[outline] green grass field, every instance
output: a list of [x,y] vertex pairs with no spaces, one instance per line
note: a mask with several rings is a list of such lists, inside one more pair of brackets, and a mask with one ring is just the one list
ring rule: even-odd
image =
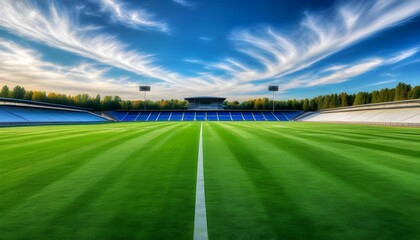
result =
[[[204,168],[208,229],[209,239],[420,239],[420,129],[351,125],[296,123],[204,122],[203,128]],[[0,128],[0,239],[193,239],[196,180],[200,122],[159,122],[155,123],[128,123]]]

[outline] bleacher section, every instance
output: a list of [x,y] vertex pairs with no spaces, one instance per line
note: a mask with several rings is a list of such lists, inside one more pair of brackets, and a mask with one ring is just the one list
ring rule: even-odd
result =
[[243,111],[245,112],[242,112],[242,114],[244,118],[245,121],[254,121],[256,120],[253,115],[252,112],[247,111]]
[[218,121],[218,119],[217,112],[207,112],[207,121]]
[[172,121],[182,121],[184,113],[185,112],[172,112],[171,116],[169,120]]
[[388,103],[371,104],[348,107],[343,108],[331,109],[305,114],[298,118],[298,121],[319,122],[351,123],[375,124],[378,125],[398,125],[402,126],[415,125],[420,125],[420,100],[411,100],[409,101],[392,102]]
[[183,121],[194,121],[195,119],[195,112],[185,112],[184,115]]
[[[54,123],[67,123],[90,122],[103,122],[107,120],[103,118],[85,111],[73,111],[61,110],[46,108],[27,107],[19,106],[0,105],[0,122],[2,125],[7,124],[21,124]],[[120,115],[128,113],[126,113],[116,113]]]
[[145,111],[113,111],[112,114],[118,121],[128,122],[137,121],[208,121],[292,121],[296,116],[300,115],[303,111],[278,111],[274,112],[266,111]]
[[302,121],[321,122],[391,122],[412,123],[420,123],[420,108],[415,108],[413,109],[407,108],[405,109],[398,109],[376,110],[363,110],[359,111],[339,112],[327,112],[315,113],[308,116],[302,119]]
[[232,119],[230,113],[231,112],[217,112],[219,121],[232,121]]

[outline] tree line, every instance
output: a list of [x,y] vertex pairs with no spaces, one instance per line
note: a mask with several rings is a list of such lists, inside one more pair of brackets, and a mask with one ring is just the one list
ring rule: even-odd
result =
[[[17,99],[37,101],[41,102],[88,108],[98,111],[105,110],[117,110],[144,109],[144,101],[138,100],[130,101],[132,100],[123,100],[118,96],[106,96],[102,98],[99,94],[94,97],[92,97],[87,94],[68,95],[51,92],[48,93],[44,91],[28,91],[23,87],[17,86],[11,89],[6,85],[1,88],[0,97],[7,98],[13,98]],[[147,109],[185,109],[188,105],[188,101],[180,101],[175,99],[167,100],[162,100],[156,101],[146,101]]]
[[[313,111],[330,108],[352,106],[364,104],[385,102],[420,98],[420,86],[411,87],[411,85],[403,83],[399,83],[395,88],[384,88],[380,90],[376,90],[371,92],[360,92],[356,94],[350,94],[343,92],[338,94],[322,95],[312,98],[298,99],[294,99],[283,101],[274,101],[274,105],[275,109],[298,110]],[[235,101],[225,103],[228,109],[238,109],[269,110],[273,108],[273,101],[266,98],[259,98],[257,99],[253,99],[241,102]]]
[[[371,92],[360,92],[356,94],[349,94],[345,92],[338,94],[322,95],[312,98],[298,99],[294,99],[283,101],[274,101],[275,109],[298,110],[312,111],[330,108],[350,106],[371,103],[376,103],[420,98],[420,86],[411,87],[411,85],[403,83],[399,83],[395,88],[386,88]],[[106,96],[102,98],[99,94],[94,97],[92,97],[87,94],[68,95],[51,92],[47,93],[44,91],[27,91],[24,87],[18,86],[11,89],[6,85],[0,90],[0,97],[7,98],[11,98],[36,101],[48,103],[58,104],[88,108],[98,111],[105,110],[135,110],[144,108],[144,101],[138,100],[123,100],[118,96]],[[259,98],[241,102],[235,101],[225,101],[224,104],[227,109],[272,110],[273,102],[267,98]],[[163,100],[154,101],[146,100],[147,109],[159,110],[172,109],[184,109],[188,107],[188,101],[174,99],[168,100]]]

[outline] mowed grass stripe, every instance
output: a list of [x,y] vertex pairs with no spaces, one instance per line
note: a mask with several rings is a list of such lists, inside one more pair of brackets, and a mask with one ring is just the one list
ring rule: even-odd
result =
[[[181,157],[185,154],[172,155],[167,153],[165,157],[157,155],[163,145],[167,145],[175,153],[180,150],[174,149],[180,147],[185,151],[189,149],[177,144],[170,146],[171,142],[181,137],[195,137],[193,132],[186,133],[185,129],[193,126],[185,125],[175,131],[168,132],[147,142],[148,147],[140,149],[129,156],[132,161],[124,161],[105,176],[94,186],[90,188],[49,220],[47,224],[54,226],[54,235],[59,235],[63,229],[75,224],[88,226],[78,230],[73,237],[82,238],[89,236],[93,238],[131,238],[136,237],[155,238],[152,236],[161,234],[167,238],[174,236],[189,236],[191,228],[191,197],[187,194],[181,194],[186,188],[190,191],[193,184],[188,181],[193,177],[193,171],[187,166],[195,163],[193,161],[187,162]],[[117,227],[104,231],[98,230],[103,225]],[[94,225],[92,219],[81,217],[95,213]],[[157,159],[162,157],[164,162]]]
[[[374,126],[368,130],[364,129],[357,132],[353,130],[351,135],[342,130],[347,128],[338,124],[336,129],[333,124],[334,131],[310,131],[312,132],[316,132],[316,134],[309,134],[305,131],[286,131],[289,137],[298,137],[303,141],[308,141],[318,147],[330,148],[333,152],[342,153],[349,155],[360,154],[363,156],[370,155],[376,156],[369,159],[371,161],[377,161],[381,165],[390,167],[393,172],[396,168],[397,169],[411,173],[419,174],[420,170],[418,167],[418,156],[420,156],[420,150],[417,149],[419,144],[418,140],[404,139],[403,144],[395,144],[395,141],[386,141],[382,138],[374,138],[370,137],[365,140],[369,142],[361,141],[359,136],[364,134],[367,135],[373,130],[377,131],[383,128]],[[275,134],[283,134],[283,131],[279,130],[276,124],[269,127],[262,127],[256,126],[257,129]],[[388,136],[391,129],[385,128],[382,134],[384,136]],[[413,129],[408,129],[400,128],[401,131],[406,132]],[[398,158],[398,162],[394,160]]]
[[[275,142],[276,139],[271,136],[278,136],[276,140],[285,138],[289,140],[283,141],[285,145],[285,150],[294,155],[306,160],[310,164],[338,177],[344,181],[366,191],[370,191],[371,194],[378,195],[378,191],[387,192],[395,188],[402,188],[412,195],[419,191],[415,183],[420,182],[420,176],[418,172],[419,163],[417,158],[417,164],[412,164],[403,170],[393,166],[396,158],[381,156],[382,152],[375,149],[364,148],[358,149],[359,142],[355,140],[356,146],[352,145],[353,140],[349,140],[350,143],[343,145],[341,142],[329,141],[324,142],[319,139],[310,140],[305,137],[300,137],[295,134],[284,132],[280,134],[271,132],[268,139],[259,131],[255,133],[261,136],[269,142]],[[293,147],[294,142],[301,143],[305,151],[295,151]],[[374,183],[366,186],[365,181],[370,181]],[[400,154],[400,159],[407,158],[404,154]],[[269,130],[259,129],[263,132]],[[334,132],[329,132],[334,136]],[[404,164],[408,164],[405,160]],[[378,161],[378,154],[380,159]]]
[[32,135],[29,137],[23,137],[16,140],[12,140],[1,149],[0,150],[0,154],[4,151],[12,150],[14,148],[21,148],[27,146],[33,146],[37,147],[42,146],[51,142],[60,142],[58,141],[65,142],[70,141],[70,139],[83,137],[84,136],[88,137],[93,135],[97,135],[109,133],[113,134],[114,131],[107,129],[101,129],[97,128],[95,132],[88,129],[82,130],[78,130],[58,132],[51,133],[49,132],[40,133],[36,135]]
[[272,239],[274,234],[263,203],[259,199],[256,193],[259,189],[255,189],[253,181],[249,178],[247,173],[236,159],[235,153],[231,151],[230,140],[217,132],[222,131],[223,126],[212,123],[205,123],[204,153],[204,171],[206,191],[206,202],[208,229],[209,239]]
[[155,129],[139,129],[126,134],[118,135],[97,135],[93,134],[92,138],[83,137],[71,142],[52,142],[41,147],[24,148],[25,155],[20,157],[18,152],[10,151],[11,163],[4,164],[0,171],[3,181],[0,185],[0,193],[3,197],[0,207],[0,210],[7,206],[10,207],[19,203],[30,197],[51,183],[63,178],[87,162],[93,157],[105,150],[112,149],[117,145],[124,144],[128,141],[134,138],[138,138],[147,133],[153,132]]
[[[234,158],[239,164],[251,183],[253,192],[247,193],[236,193],[240,198],[231,200],[235,205],[251,197],[257,198],[259,202],[258,209],[251,206],[237,210],[242,211],[242,216],[238,219],[259,215],[259,221],[254,222],[250,222],[251,226],[242,226],[240,221],[236,227],[231,225],[233,220],[227,217],[225,213],[219,213],[219,218],[216,222],[223,221],[224,230],[224,234],[231,228],[236,231],[230,230],[231,238],[241,238],[250,239],[261,238],[265,239],[300,238],[312,238],[316,236],[314,233],[318,226],[303,215],[301,208],[296,202],[299,202],[294,192],[300,193],[301,188],[300,184],[296,184],[294,189],[292,183],[303,180],[302,176],[297,177],[295,174],[304,171],[306,165],[299,163],[299,160],[290,155],[286,154],[268,141],[263,144],[258,142],[258,138],[253,134],[248,133],[237,128],[227,128],[223,125],[220,129],[220,135],[224,140],[229,139],[229,142],[224,142],[234,154]],[[228,189],[224,187],[227,192],[234,191],[239,191],[236,189]],[[252,142],[252,147],[248,147],[249,142]],[[312,175],[312,169],[307,172]],[[258,148],[260,144],[265,148]],[[281,158],[275,157],[277,153]],[[229,168],[229,172],[235,171]],[[211,211],[209,208],[209,219]],[[311,179],[312,176],[310,176],[306,179]],[[288,166],[293,164],[293,168]],[[222,207],[222,209],[231,209]],[[266,231],[262,230],[266,227]],[[299,169],[297,172],[295,168]]]
[[[257,124],[253,127],[248,124],[226,123],[211,123],[210,126],[218,136],[211,139],[212,151],[228,157],[222,162],[217,160],[217,154],[206,154],[206,167],[210,168],[205,178],[223,178],[227,182],[236,179],[225,177],[245,172],[254,183],[251,187],[238,181],[234,187],[230,184],[223,184],[223,180],[213,184],[211,189],[207,183],[207,201],[221,201],[225,193],[231,196],[243,196],[231,200],[236,203],[235,214],[242,214],[244,220],[255,215],[256,228],[253,233],[249,228],[249,220],[241,225],[241,218],[230,219],[233,211],[225,202],[220,206],[225,212],[207,206],[210,236],[224,237],[222,232],[229,238],[301,238],[322,239],[329,238],[352,239],[356,238],[409,239],[420,235],[418,227],[420,223],[416,217],[420,212],[416,204],[420,199],[418,173],[403,174],[399,169],[392,172],[390,167],[374,160],[375,149],[362,150],[349,144],[337,143],[326,134],[322,134],[318,142],[306,139],[302,134],[306,132],[297,130],[298,125],[280,124]],[[249,209],[241,206],[250,199],[259,199],[260,203]],[[261,204],[266,211],[266,227],[269,231],[261,233],[264,215],[261,211]],[[382,128],[370,127],[370,131],[386,135]],[[335,126],[331,126],[327,133],[334,135],[337,130]],[[236,169],[228,163],[236,161],[240,163],[240,167]],[[404,140],[395,145],[406,144]],[[356,126],[352,126],[353,131],[358,131]],[[219,232],[212,232],[214,226]],[[352,154],[355,149],[360,154]],[[400,158],[405,158],[405,154],[400,154]],[[360,132],[366,128],[362,126]],[[212,166],[211,162],[218,162]],[[388,130],[395,131],[394,127]],[[220,139],[225,140],[219,144]]]
[[[147,133],[134,137],[106,149],[98,148],[95,155],[85,159],[82,164],[78,163],[73,167],[68,166],[68,172],[61,177],[50,182],[38,192],[16,206],[9,206],[2,214],[3,218],[0,222],[1,232],[12,238],[28,237],[35,238],[48,236],[56,238],[66,236],[88,239],[93,236],[102,236],[107,238],[111,236],[150,236],[159,232],[163,226],[169,225],[166,231],[170,234],[192,236],[192,230],[194,198],[194,187],[196,160],[196,150],[188,148],[182,145],[181,150],[174,149],[178,144],[170,144],[187,135],[192,142],[199,131],[192,132],[194,125],[180,127],[175,123],[159,123]],[[162,145],[166,144],[172,152],[162,151]],[[163,214],[152,214],[150,209],[157,210]],[[138,129],[147,124],[137,124]],[[54,231],[50,230],[49,225],[54,225]],[[183,144],[192,144],[188,139]],[[190,149],[193,153],[191,158]]]
[[[34,201],[33,198],[39,196],[40,201],[42,202],[42,198],[49,194],[48,188],[53,188],[52,191],[62,191],[62,194],[73,194],[73,192],[68,190],[74,187],[68,183],[77,184],[81,182],[85,185],[96,180],[95,176],[100,177],[103,173],[121,160],[125,159],[125,155],[138,148],[133,148],[129,141],[138,143],[143,136],[145,137],[141,139],[148,139],[148,135],[145,136],[140,134],[141,135],[134,135],[130,138],[123,138],[118,142],[113,142],[109,144],[107,149],[97,148],[91,149],[90,155],[78,156],[75,158],[69,158],[69,156],[64,156],[65,161],[70,161],[70,164],[66,167],[64,172],[56,168],[58,166],[62,166],[64,162],[60,162],[60,156],[53,156],[53,160],[46,162],[41,159],[42,163],[39,166],[42,170],[47,169],[39,175],[35,177],[31,176],[33,169],[29,167],[25,167],[24,169],[29,177],[25,180],[34,179],[41,179],[42,182],[46,184],[37,192],[33,192],[33,194],[28,201],[29,205],[33,205]],[[6,180],[5,185],[8,181],[13,181],[15,175],[13,173],[3,176]],[[161,131],[165,134],[165,131],[160,130],[159,132],[155,131],[151,131],[148,133],[157,136]],[[92,172],[100,160],[102,165],[105,165]],[[46,181],[41,176],[50,176],[55,177]],[[113,158],[105,157],[108,154],[115,155]],[[51,152],[51,145],[44,146]],[[64,181],[63,188],[61,188],[60,183]],[[49,159],[48,156],[41,155],[46,159]],[[18,175],[25,175],[21,171]],[[55,196],[60,197],[56,192]],[[2,196],[7,195],[7,192]],[[130,151],[127,149],[131,147]],[[5,215],[8,211],[6,209]]]
[[399,144],[394,147],[390,147],[386,145],[365,143],[361,142],[357,139],[343,135],[339,138],[336,136],[341,134],[340,132],[330,131],[330,136],[321,137],[309,136],[296,132],[290,133],[292,132],[273,131],[272,129],[260,128],[261,131],[268,132],[270,135],[289,138],[290,140],[300,142],[308,147],[317,148],[326,152],[326,154],[332,154],[339,155],[338,158],[344,159],[348,159],[350,163],[366,165],[366,169],[373,170],[379,168],[381,173],[388,172],[392,174],[398,174],[398,170],[403,171],[399,174],[409,174],[408,178],[412,181],[419,177],[420,172],[419,165],[418,156],[420,156],[420,151],[415,149],[410,149],[400,148],[401,145],[406,145],[406,141],[404,144]]
[[[30,143],[33,141],[39,141],[50,140],[47,138],[51,138],[56,136],[60,137],[61,136],[71,136],[74,134],[79,133],[92,132],[87,129],[73,128],[74,129],[63,128],[63,126],[31,126],[29,127],[21,127],[26,129],[20,129],[20,127],[16,127],[11,129],[17,129],[13,132],[11,132],[10,137],[5,137],[9,134],[3,132],[7,128],[0,128],[3,137],[5,138],[0,138],[0,143],[6,146],[10,145],[12,146],[18,143],[25,144]],[[26,131],[32,131],[30,132],[21,132],[25,130]],[[48,127],[48,131],[44,130]],[[40,130],[36,128],[42,128]]]

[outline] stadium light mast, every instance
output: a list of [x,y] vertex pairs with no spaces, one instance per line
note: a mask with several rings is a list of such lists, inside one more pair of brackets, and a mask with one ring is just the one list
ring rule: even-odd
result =
[[146,110],[146,93],[147,91],[151,91],[151,87],[149,86],[139,86],[139,91],[144,92],[144,110]]
[[274,92],[279,91],[279,90],[278,86],[271,85],[273,86],[269,86],[268,89],[270,91],[272,91],[273,95],[272,101],[273,103],[273,113],[275,108],[274,101]]

